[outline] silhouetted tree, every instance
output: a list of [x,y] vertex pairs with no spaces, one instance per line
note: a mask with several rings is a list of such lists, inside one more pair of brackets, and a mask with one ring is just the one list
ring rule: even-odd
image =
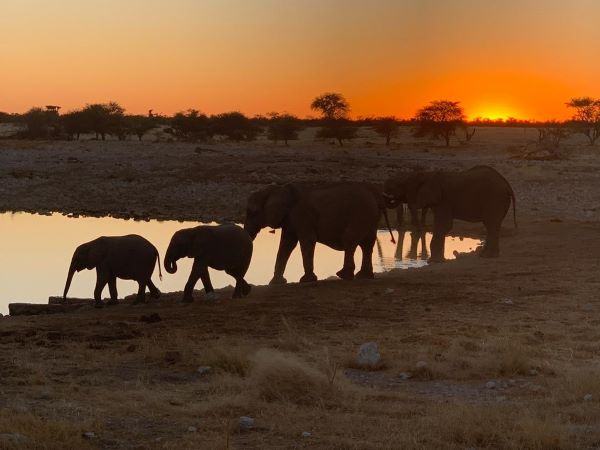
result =
[[318,130],[316,134],[316,138],[333,139],[337,140],[340,146],[343,146],[343,141],[353,139],[356,137],[357,129],[351,120],[344,118],[337,119],[323,119],[323,127]]
[[114,134],[121,140],[124,136],[125,127],[124,122],[124,110],[117,102],[111,102],[106,104],[88,104],[82,111],[88,121],[90,128],[96,135],[96,140],[100,136],[104,141],[107,134]]
[[289,140],[298,140],[298,134],[304,127],[300,120],[296,116],[289,114],[270,113],[267,125],[268,138],[275,142],[282,140],[287,147]]
[[170,122],[171,127],[164,131],[171,134],[179,140],[190,140],[205,139],[208,137],[212,136],[209,118],[205,115],[194,109],[190,109],[184,112],[179,112],[174,115]]
[[27,128],[24,133],[24,137],[35,139],[36,138],[40,138],[57,137],[59,133],[58,112],[55,110],[49,110],[38,107],[32,108],[22,116],[22,120]]
[[126,127],[129,133],[137,136],[139,141],[142,141],[142,139],[145,134],[156,126],[156,121],[154,116],[135,115],[125,115],[125,121]]
[[349,104],[342,94],[335,93],[325,93],[315,98],[311,104],[311,109],[312,109],[321,113],[324,119],[332,120],[346,118],[350,108]]
[[311,109],[321,112],[322,118],[321,122],[323,126],[317,133],[317,138],[336,139],[341,146],[343,146],[343,141],[353,139],[356,135],[356,129],[347,117],[347,115],[350,110],[350,106],[346,99],[341,94],[335,93],[325,93],[315,98],[311,104]]
[[562,141],[570,136],[568,124],[556,121],[548,121],[538,126],[538,144],[546,144],[546,149],[549,150],[548,147],[555,149],[559,148]]
[[418,111],[414,119],[416,123],[416,127],[413,134],[417,137],[421,137],[429,135],[436,139],[444,139],[447,148],[450,144],[450,137],[456,134],[456,129],[465,119],[463,108],[460,106],[460,102],[442,100],[440,101],[434,101]]
[[465,142],[471,142],[472,139],[477,129],[478,128],[473,127],[470,131],[469,129],[469,125],[468,123],[463,121],[460,125],[460,126],[463,131],[465,135]]
[[580,98],[575,98],[566,103],[567,107],[575,109],[575,113],[572,117],[571,127],[574,132],[584,134],[588,139],[590,145],[593,145],[600,136],[600,100],[589,97],[584,97]]
[[261,128],[249,118],[239,112],[229,112],[216,115],[211,117],[212,127],[214,134],[223,135],[229,139],[235,141],[244,141],[254,140],[261,131]]
[[66,113],[59,117],[63,129],[68,138],[79,140],[81,134],[87,133],[91,131],[91,127],[87,115],[81,110],[77,110]]
[[386,146],[390,146],[391,138],[393,137],[397,137],[399,129],[400,123],[398,119],[392,115],[388,117],[381,117],[373,119],[372,129],[380,136],[385,137],[386,141]]

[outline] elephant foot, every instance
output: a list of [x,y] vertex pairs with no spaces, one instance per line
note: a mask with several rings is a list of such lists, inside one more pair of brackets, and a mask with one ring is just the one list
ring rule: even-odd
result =
[[157,299],[160,298],[161,294],[162,293],[158,290],[154,291],[156,292],[151,292],[150,294],[151,298]]
[[300,283],[304,283],[313,282],[317,281],[317,278],[315,274],[313,273],[309,273],[311,274],[305,274],[301,277],[300,282]]
[[446,262],[446,259],[443,257],[434,257],[432,256],[426,261],[430,264],[438,263],[442,263]]
[[339,271],[335,274],[340,278],[346,280],[352,280],[354,279],[354,275],[353,271],[344,268]]
[[102,308],[104,307],[104,303],[100,301],[98,301],[94,303],[94,307],[98,309]]
[[111,299],[106,302],[106,305],[111,306],[118,305],[119,303],[119,301],[115,299]]
[[287,280],[282,276],[276,277],[278,276],[274,276],[269,283],[269,285],[279,285],[286,284],[287,282]]
[[362,269],[355,275],[357,279],[373,279],[375,278],[374,274],[372,270],[369,271],[363,270]]
[[245,297],[249,295],[251,291],[251,285],[244,281],[244,283],[242,287],[241,288],[241,293],[243,297]]

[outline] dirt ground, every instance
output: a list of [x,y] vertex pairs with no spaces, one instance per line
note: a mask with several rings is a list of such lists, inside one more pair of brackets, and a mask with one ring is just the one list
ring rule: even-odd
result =
[[[313,141],[309,133],[288,148],[265,142],[246,144],[210,144],[86,142],[57,143],[0,141],[0,210],[200,220],[242,219],[247,193],[273,181],[347,179],[380,181],[395,171],[418,167],[460,169],[483,163],[496,167],[512,184],[517,196],[518,231],[507,218],[503,232],[501,258],[486,261],[470,254],[451,262],[381,275],[375,280],[346,282],[336,280],[272,287],[255,287],[249,298],[230,301],[227,289],[217,303],[204,302],[200,292],[191,306],[180,303],[181,293],[168,294],[150,305],[135,306],[128,304],[97,310],[90,307],[65,315],[0,318],[0,448],[73,449],[98,448],[121,449],[277,449],[566,448],[598,448],[600,444],[600,296],[600,152],[573,138],[563,146],[567,159],[560,161],[526,161],[512,158],[530,146],[536,132],[517,129],[479,129],[471,144],[444,149],[437,143],[413,140],[404,133],[389,150],[369,134],[342,149]],[[372,341],[378,344],[383,363],[371,370],[356,363],[359,345]],[[481,234],[481,226],[456,222],[456,232]],[[255,419],[247,428],[242,415]]]

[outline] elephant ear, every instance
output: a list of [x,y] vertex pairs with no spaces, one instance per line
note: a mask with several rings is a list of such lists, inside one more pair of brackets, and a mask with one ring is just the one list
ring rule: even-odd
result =
[[105,257],[108,249],[108,244],[106,238],[102,237],[93,241],[88,244],[87,255],[87,268],[89,269],[97,267]]
[[207,254],[212,254],[210,253],[214,251],[212,249],[215,243],[212,227],[207,226],[203,226],[198,228],[194,233],[191,241],[190,250],[188,256],[193,258],[200,257]]
[[427,207],[431,207],[441,202],[442,198],[442,189],[440,177],[436,175],[430,177],[420,185],[416,193],[415,206],[416,208],[421,209]]
[[294,204],[296,199],[296,188],[292,185],[274,187],[269,194],[265,202],[264,207],[265,224],[272,228],[280,228],[286,216],[288,215]]

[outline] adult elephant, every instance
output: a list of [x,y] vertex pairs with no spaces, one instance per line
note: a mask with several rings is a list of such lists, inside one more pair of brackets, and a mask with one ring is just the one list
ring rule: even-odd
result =
[[516,204],[514,192],[507,180],[493,168],[488,166],[477,166],[461,172],[416,172],[408,175],[402,174],[387,180],[384,184],[384,196],[387,202],[394,202],[404,198],[412,208],[432,208],[434,217],[434,228],[430,249],[432,261],[443,261],[445,236],[452,228],[454,219],[483,223],[487,232],[484,247],[480,253],[481,257],[499,257],[499,241],[501,224],[512,202],[513,206],[514,222],[516,228]]
[[134,303],[145,303],[145,291],[148,286],[152,297],[156,298],[160,297],[160,292],[150,279],[158,259],[159,275],[161,279],[159,254],[154,245],[144,238],[138,235],[101,237],[78,246],[74,252],[69,269],[64,291],[62,298],[66,299],[74,274],[84,269],[90,270],[96,269],[97,278],[94,293],[96,307],[102,307],[101,295],[104,288],[108,283],[111,299],[109,304],[118,304],[118,296],[116,284],[116,278],[137,281],[139,287],[137,296]]
[[318,186],[310,186],[301,184],[275,185],[267,187],[249,196],[244,227],[253,239],[263,227],[282,228],[281,238],[275,264],[274,275],[270,284],[280,284],[288,282],[284,277],[285,267],[292,251],[300,242],[304,269],[300,282],[309,282],[317,280],[314,270],[314,250],[317,242],[324,244],[336,250],[344,251],[344,267],[336,273],[341,279],[352,280],[355,276],[354,252],[358,246],[362,251],[362,265],[355,277],[373,279],[372,254],[380,218],[382,211],[388,221],[380,189],[368,183],[350,182],[343,182]]

